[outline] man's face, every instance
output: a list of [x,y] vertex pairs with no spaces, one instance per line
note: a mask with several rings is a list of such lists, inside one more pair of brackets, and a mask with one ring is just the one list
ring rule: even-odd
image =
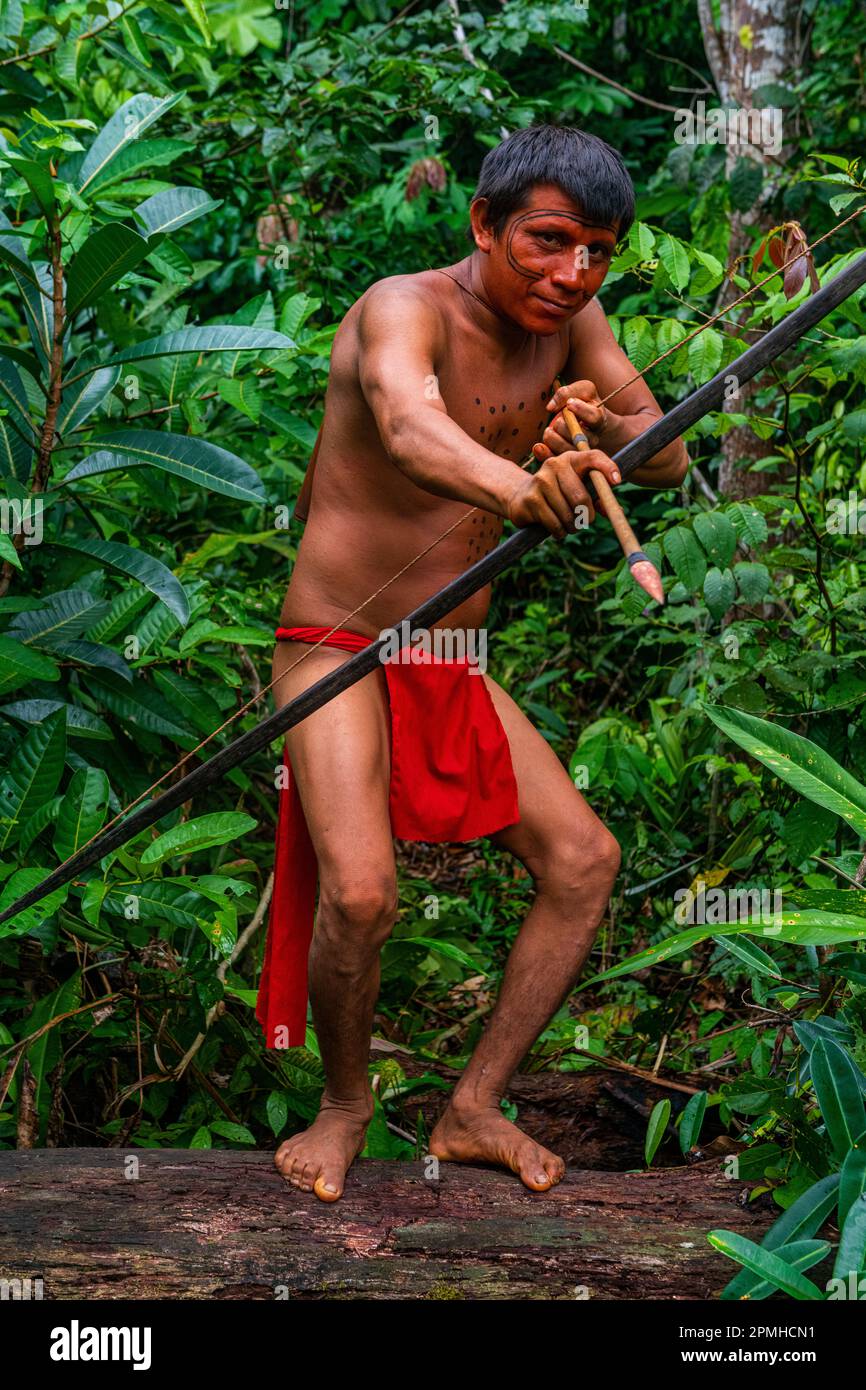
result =
[[582,309],[598,291],[606,275],[617,239],[617,227],[587,224],[581,211],[556,185],[538,185],[533,188],[525,206],[510,215],[502,232],[495,238],[486,223],[486,204],[484,199],[473,205],[472,216],[477,248],[485,255],[483,270],[485,291],[494,306],[523,329],[539,336],[549,336]]

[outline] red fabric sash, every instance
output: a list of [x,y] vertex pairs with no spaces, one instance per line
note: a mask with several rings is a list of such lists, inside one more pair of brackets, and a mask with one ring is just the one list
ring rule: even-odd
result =
[[[397,838],[435,843],[468,840],[491,834],[519,820],[517,790],[507,739],[484,680],[468,660],[442,661],[413,651],[414,663],[384,662],[391,717],[391,767],[389,805],[392,833]],[[280,794],[275,856],[275,874],[265,954],[256,1010],[268,1047],[285,1048],[305,1045],[307,1004],[307,961],[315,911],[318,865],[288,757],[284,751],[284,781]],[[276,629],[277,640],[316,642],[355,654],[372,640],[347,630],[330,631],[323,627],[295,627]]]

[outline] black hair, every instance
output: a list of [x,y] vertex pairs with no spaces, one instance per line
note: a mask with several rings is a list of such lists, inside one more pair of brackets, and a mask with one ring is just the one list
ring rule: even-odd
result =
[[635,217],[635,198],[633,184],[619,153],[598,137],[573,127],[544,124],[537,124],[509,135],[484,157],[473,199],[487,198],[490,222],[496,236],[501,233],[510,214],[524,206],[532,186],[545,183],[556,185],[576,204],[592,223],[618,226],[618,240],[627,233]]

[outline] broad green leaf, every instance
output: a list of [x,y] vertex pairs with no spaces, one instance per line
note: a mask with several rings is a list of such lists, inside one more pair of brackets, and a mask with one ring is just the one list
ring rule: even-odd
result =
[[215,812],[198,817],[175,827],[161,835],[146,848],[141,856],[142,866],[155,867],[174,857],[195,852],[238,839],[253,830],[257,823],[253,818],[243,813],[229,812]]
[[717,937],[717,944],[744,962],[751,970],[775,979],[782,979],[782,972],[770,956],[748,939],[731,936],[731,937]]
[[866,1192],[866,1145],[863,1141],[866,1136],[861,1136],[858,1146],[851,1149],[843,1163],[839,1182],[838,1205],[838,1224],[841,1231],[849,1212],[854,1203],[863,1199]]
[[821,1039],[813,1047],[810,1054],[811,1077],[826,1129],[838,1158],[842,1161],[866,1130],[866,1110],[857,1067],[847,1052],[830,1039]]
[[200,1126],[195,1132],[190,1141],[189,1145],[190,1149],[212,1149],[212,1140],[210,1132],[207,1126]]
[[623,331],[626,351],[631,362],[637,371],[643,371],[652,359],[655,349],[655,339],[653,329],[647,318],[641,315],[637,315],[628,319],[625,323]]
[[656,235],[648,225],[637,220],[630,229],[628,237],[629,246],[638,253],[643,260],[648,260],[652,256],[656,241]]
[[[13,478],[24,485],[28,483],[32,472],[35,455],[35,445],[29,445],[23,437],[20,427],[14,429],[8,419],[0,416],[0,476]],[[20,560],[13,560],[7,549],[4,557],[21,568]],[[10,537],[4,532],[4,539],[11,545]]]
[[318,430],[310,421],[285,410],[273,402],[268,394],[263,394],[261,401],[261,415],[267,424],[272,425],[277,432],[295,441],[305,449],[311,451],[315,446]]
[[704,712],[721,731],[802,795],[844,819],[861,837],[866,836],[866,789],[821,748],[811,741],[781,726],[742,711],[720,706],[703,705]]
[[[729,1258],[737,1261],[775,1287],[799,1300],[821,1301],[824,1295],[816,1285],[799,1274],[779,1254],[757,1245],[752,1241],[732,1231],[718,1229],[708,1233],[708,1242],[717,1250]],[[816,1253],[815,1264],[830,1248],[828,1242],[822,1242],[823,1250]]]
[[[4,937],[21,937],[30,931],[34,931],[50,918],[66,900],[71,885],[64,884],[62,888],[56,888],[22,912],[18,912],[6,922],[0,923],[0,940]],[[19,869],[3,886],[3,890],[0,894],[0,913],[4,912],[33,888],[37,887],[45,878],[49,877],[50,869]],[[36,1016],[34,1011],[28,1020],[29,1026],[34,1027]]]
[[698,384],[704,383],[717,373],[721,363],[723,347],[723,339],[717,331],[711,328],[705,328],[688,343],[688,359],[689,369]]
[[421,936],[412,937],[392,937],[390,944],[396,947],[404,945],[416,945],[424,947],[478,973],[478,962],[462,950],[449,941]]
[[115,387],[120,374],[120,368],[100,368],[91,375],[82,377],[70,387],[63,391],[57,426],[58,433],[62,436],[74,430],[86,420],[103,402]]
[[63,711],[57,711],[29,731],[13,754],[8,769],[0,782],[0,851],[15,838],[22,823],[32,815],[42,803],[52,798],[57,790],[64,768],[66,749],[66,721]]
[[102,365],[107,366],[182,353],[223,352],[257,352],[276,349],[294,349],[295,343],[279,332],[238,325],[221,325],[206,327],[191,327],[160,335],[128,347],[108,358]]
[[735,528],[726,514],[719,511],[698,512],[693,521],[694,529],[711,563],[722,568],[729,566],[734,554],[737,540]]
[[140,171],[170,164],[180,157],[192,152],[194,145],[182,140],[165,138],[161,139],[139,141],[135,144],[124,147],[100,175],[93,179],[89,189],[92,195],[121,181],[129,178]]
[[690,1150],[698,1141],[707,1103],[707,1092],[701,1091],[691,1096],[682,1113],[679,1124],[679,1139],[681,1151],[685,1156]]
[[55,193],[53,180],[48,169],[31,159],[20,158],[12,154],[7,149],[2,156],[12,168],[26,183],[35,197],[44,215],[49,218],[53,212],[55,204]]
[[645,1140],[644,1154],[647,1167],[651,1166],[655,1154],[664,1137],[671,1116],[671,1102],[667,1099],[663,1099],[654,1106],[649,1119]]
[[106,723],[97,715],[78,705],[66,704],[58,700],[36,698],[13,702],[0,707],[0,715],[27,724],[41,723],[51,714],[62,708],[65,713],[68,734],[109,741],[113,736]]
[[706,294],[720,284],[724,275],[724,267],[718,259],[709,253],[690,247],[691,254],[699,263],[693,274],[690,293],[698,295]]
[[[50,1098],[49,1077],[62,1056],[62,1023],[54,1023],[75,1009],[81,1001],[81,971],[76,969],[63,984],[49,994],[38,1000],[27,1017],[27,1032],[38,1034],[27,1047],[26,1053],[36,1085],[35,1102],[40,1118],[40,1138],[44,1132]],[[37,915],[36,925],[50,914],[44,911],[46,900],[27,911]],[[6,922],[0,930],[6,930],[10,924]],[[35,869],[34,874],[45,873]],[[52,912],[58,904],[52,903]]]
[[866,1272],[866,1195],[861,1194],[854,1201],[846,1217],[840,1236],[833,1272],[833,1278],[847,1280],[850,1273],[859,1274]]
[[214,37],[224,43],[230,52],[245,57],[261,44],[276,51],[282,46],[283,26],[267,4],[262,4],[260,0],[236,0],[233,4],[212,13],[213,21],[212,25]]
[[256,1141],[254,1136],[246,1126],[223,1119],[209,1121],[209,1129],[220,1136],[235,1142],[254,1145]]
[[62,796],[58,795],[43,803],[40,807],[24,824],[21,830],[17,846],[17,853],[21,856],[27,856],[31,846],[46,827],[56,821],[63,800]]
[[708,570],[704,579],[703,590],[703,597],[711,615],[717,619],[721,619],[734,602],[736,597],[736,586],[730,569],[721,570],[714,566]]
[[247,378],[243,379],[235,378],[225,378],[218,383],[219,393],[223,400],[246,415],[256,424],[260,420],[262,406],[261,393],[255,378]]
[[106,774],[100,769],[90,767],[76,772],[64,796],[58,818],[54,841],[55,851],[61,860],[68,858],[92,838],[103,825],[107,811],[109,796],[109,783]]
[[736,531],[738,539],[743,541],[751,547],[756,547],[764,543],[768,537],[768,530],[766,521],[762,513],[748,503],[741,501],[737,501],[730,505],[725,513],[732,523]]
[[680,292],[687,285],[690,277],[690,265],[688,251],[680,240],[664,232],[659,236],[657,249],[659,257],[676,289]]
[[309,316],[317,311],[321,306],[322,301],[302,292],[293,295],[286,301],[281,310],[279,324],[280,330],[293,339]]
[[13,421],[30,445],[38,443],[38,436],[31,418],[28,398],[20,375],[12,361],[7,356],[0,356],[0,408],[9,409]]
[[266,1103],[266,1111],[270,1128],[275,1138],[282,1130],[288,1121],[288,1103],[283,1092],[274,1090],[269,1093]]
[[213,200],[198,188],[180,186],[154,195],[135,208],[135,215],[146,227],[148,236],[171,233],[190,222],[222,205],[222,200]]
[[58,679],[59,673],[58,668],[52,660],[5,635],[0,635],[0,696],[34,680],[54,681]]
[[760,563],[752,562],[740,562],[735,565],[733,573],[739,589],[739,595],[743,602],[749,604],[761,602],[770,588],[770,573],[766,566]]
[[[828,912],[839,912],[849,915],[866,916],[866,891],[854,888],[846,889],[815,889],[793,888],[786,891],[786,899],[796,906]],[[866,970],[866,953],[860,958]],[[826,963],[831,967],[831,960]]]
[[9,265],[22,297],[25,315],[38,362],[44,367],[47,363],[52,341],[53,325],[53,285],[50,267],[44,263],[32,264],[23,242],[17,235],[5,213],[0,210],[0,249],[4,254],[0,257]]
[[225,642],[249,645],[270,646],[273,642],[273,635],[270,629],[230,624],[220,624],[206,618],[191,625],[179,642],[179,651],[183,656],[204,642]]
[[145,259],[150,250],[147,239],[121,223],[110,223],[93,232],[70,262],[67,275],[67,312],[71,316],[97,300],[102,294]]
[[674,318],[667,318],[658,325],[656,331],[657,344],[659,352],[667,352],[681,342],[686,335],[686,329],[684,325]]
[[204,0],[182,0],[183,5],[198,28],[207,47],[213,46],[213,39],[205,8]]
[[665,553],[679,581],[692,593],[699,592],[703,585],[707,570],[707,564],[702,550],[690,529],[682,526],[676,526],[664,533],[663,540]]
[[70,589],[56,592],[47,596],[37,609],[19,613],[9,628],[9,635],[34,647],[45,648],[50,652],[58,639],[76,638],[81,635],[88,626],[102,616],[106,606],[85,589]]
[[189,620],[189,604],[181,583],[161,562],[138,549],[118,543],[96,539],[65,536],[63,541],[51,542],[54,546],[86,555],[133,578],[157,596],[183,625]]
[[[819,1180],[804,1193],[773,1223],[763,1240],[762,1244],[765,1249],[778,1249],[814,1235],[823,1225],[836,1204],[840,1183],[839,1174],[833,1173]],[[747,1271],[742,1271],[726,1287],[720,1296],[724,1301],[767,1296],[756,1292],[762,1282]],[[769,1294],[771,1289],[765,1285]]]
[[143,132],[182,99],[183,93],[176,93],[163,98],[155,98],[147,94],[140,93],[132,97],[117,109],[105,126],[92,142],[81,165],[78,175],[78,192],[82,193],[94,184],[98,177],[103,174],[122,151],[138,140]]
[[804,911],[782,910],[779,923],[769,925],[745,922],[694,926],[632,956],[625,961],[583,982],[584,987],[642,969],[687,951],[710,937],[744,934],[799,945],[829,945],[866,939],[866,919]]
[[117,718],[150,732],[165,735],[179,742],[190,739],[194,731],[170,704],[141,677],[136,677],[131,686],[108,671],[88,673],[87,683],[102,707]]
[[0,260],[12,268],[16,274],[16,279],[19,277],[35,286],[37,282],[35,272],[22,239],[15,235],[12,225],[4,213],[0,210]]
[[825,960],[822,968],[829,973],[839,975],[843,978],[859,985],[866,985],[866,955],[855,952],[837,952]]
[[196,437],[165,432],[134,429],[120,429],[96,437],[100,448],[73,468],[66,476],[66,483],[118,469],[128,469],[148,465],[176,475],[194,484],[247,503],[262,505],[265,499],[264,488],[256,473],[243,460],[226,450]]

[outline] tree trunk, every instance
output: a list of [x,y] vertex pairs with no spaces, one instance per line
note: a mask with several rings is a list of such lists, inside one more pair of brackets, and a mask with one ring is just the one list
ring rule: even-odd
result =
[[512,1174],[442,1162],[438,1181],[425,1175],[425,1163],[359,1161],[350,1173],[344,1198],[329,1206],[284,1184],[267,1152],[70,1149],[0,1153],[0,1278],[41,1281],[44,1299],[535,1299],[695,1300],[715,1297],[737,1270],[705,1240],[712,1228],[728,1228],[759,1242],[776,1213],[765,1203],[743,1207],[748,1185],[724,1177],[719,1161],[636,1174],[571,1171],[549,1194],[531,1195]]
[[[706,54],[723,107],[751,110],[763,104],[753,99],[762,86],[781,83],[800,63],[799,0],[720,0],[718,26],[714,25],[710,0],[698,0],[698,10]],[[763,175],[762,190],[753,207],[746,211],[732,211],[728,261],[730,267],[749,252],[753,242],[748,229],[757,227],[766,232],[777,219],[770,208],[779,183],[779,173],[792,146],[792,131],[787,130],[780,150],[774,156],[763,143],[736,139],[726,145],[726,172],[729,176],[741,157],[756,163]],[[768,475],[748,471],[751,465],[769,452],[767,442],[758,438],[748,426],[736,426],[723,437],[719,485],[720,494],[737,499],[766,491]],[[746,414],[759,384],[753,381],[739,388],[723,408],[728,413]],[[727,282],[718,309],[742,293]],[[744,305],[743,320],[751,311],[751,305]]]

